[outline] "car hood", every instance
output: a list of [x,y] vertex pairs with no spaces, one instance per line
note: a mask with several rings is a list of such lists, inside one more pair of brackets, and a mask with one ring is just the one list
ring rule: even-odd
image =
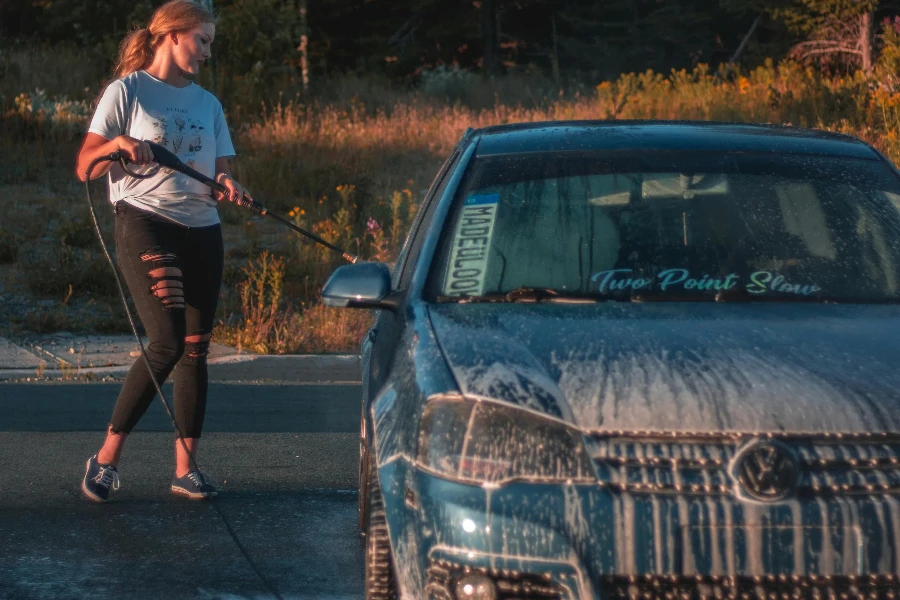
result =
[[884,305],[852,305],[665,303],[642,304],[605,303],[581,306],[542,304],[435,304],[430,307],[431,323],[462,393],[496,398],[564,419],[585,430],[605,431],[754,432],[899,432],[900,424],[900,307]]

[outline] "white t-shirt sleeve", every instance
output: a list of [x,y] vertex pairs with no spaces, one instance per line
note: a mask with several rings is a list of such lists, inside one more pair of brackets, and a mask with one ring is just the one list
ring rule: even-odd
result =
[[127,114],[128,104],[128,93],[125,85],[122,80],[115,80],[105,90],[89,125],[88,132],[97,134],[109,140],[121,135],[125,135],[128,122]]
[[214,118],[214,130],[216,142],[216,158],[223,157],[232,157],[236,155],[232,142],[221,103],[216,102],[217,109]]

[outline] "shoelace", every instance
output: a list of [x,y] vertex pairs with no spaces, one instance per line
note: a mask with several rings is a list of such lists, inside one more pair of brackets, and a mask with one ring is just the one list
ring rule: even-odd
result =
[[191,481],[201,489],[208,486],[216,489],[219,485],[208,475],[198,471],[190,471],[187,475]]
[[95,482],[108,488],[112,487],[113,490],[119,490],[119,477],[117,471],[113,469],[101,466],[100,470],[94,480]]

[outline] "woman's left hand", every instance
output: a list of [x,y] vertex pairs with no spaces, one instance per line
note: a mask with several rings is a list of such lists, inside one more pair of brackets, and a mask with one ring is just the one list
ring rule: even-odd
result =
[[227,193],[215,191],[213,196],[219,201],[228,200],[234,202],[238,202],[244,197],[252,199],[249,193],[235,180],[230,176],[224,173],[220,173],[216,178],[216,182],[221,184],[227,189]]

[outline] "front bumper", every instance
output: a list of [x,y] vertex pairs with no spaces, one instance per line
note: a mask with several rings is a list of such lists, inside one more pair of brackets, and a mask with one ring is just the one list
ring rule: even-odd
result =
[[[766,504],[722,496],[625,493],[600,484],[552,484],[514,483],[495,489],[457,483],[417,470],[413,477],[417,493],[416,514],[420,568],[431,598],[453,598],[452,578],[468,569],[478,569],[494,577],[532,581],[558,591],[553,595],[521,594],[508,597],[529,598],[730,598],[811,597],[854,597],[893,598],[900,586],[900,498],[891,494],[870,494],[845,497],[797,499]],[[440,596],[439,590],[445,589],[452,595]]]

